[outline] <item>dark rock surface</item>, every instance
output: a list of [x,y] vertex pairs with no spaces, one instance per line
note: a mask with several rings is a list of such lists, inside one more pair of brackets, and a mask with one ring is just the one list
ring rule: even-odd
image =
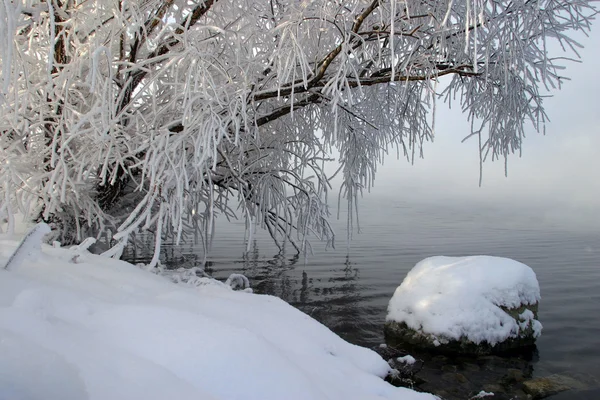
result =
[[524,391],[532,396],[533,399],[542,399],[558,393],[570,390],[587,390],[588,388],[586,384],[572,377],[564,375],[554,374],[549,376],[545,377],[528,380],[523,383]]
[[[415,330],[407,326],[405,322],[388,321],[385,325],[384,331],[386,343],[392,346],[400,347],[420,349],[428,351],[448,354],[467,355],[477,355],[500,354],[515,352],[519,352],[523,349],[532,348],[535,344],[535,337],[533,328],[531,323],[521,330],[518,337],[513,338],[509,338],[503,342],[492,345],[486,342],[479,343],[475,343],[465,338],[458,340],[443,338],[437,338],[418,330]],[[531,310],[534,316],[537,321],[538,305],[537,303],[533,305],[523,305],[519,307],[510,309],[504,307],[500,307],[514,319],[519,322],[520,320],[519,316],[526,310]]]

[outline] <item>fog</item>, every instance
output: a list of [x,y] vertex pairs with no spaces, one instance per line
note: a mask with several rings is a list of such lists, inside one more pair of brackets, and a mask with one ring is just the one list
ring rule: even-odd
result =
[[483,183],[479,188],[479,160],[476,137],[464,143],[460,142],[469,132],[469,124],[458,108],[449,110],[445,104],[439,103],[437,113],[435,142],[426,144],[424,159],[417,159],[413,166],[405,160],[396,160],[395,154],[390,154],[378,171],[374,189],[363,200],[369,203],[383,197],[395,197],[412,201],[464,203],[513,208],[542,214],[551,219],[556,218],[576,223],[595,224],[600,223],[600,82],[596,72],[600,64],[600,24],[596,23],[596,28],[589,37],[582,38],[581,43],[586,47],[581,51],[582,63],[569,63],[567,69],[563,74],[571,78],[561,89],[552,92],[553,97],[546,99],[546,110],[550,120],[546,125],[546,134],[537,133],[533,127],[528,127],[521,158],[516,154],[508,159],[508,177],[504,176],[504,160],[494,162],[488,161],[484,164]]

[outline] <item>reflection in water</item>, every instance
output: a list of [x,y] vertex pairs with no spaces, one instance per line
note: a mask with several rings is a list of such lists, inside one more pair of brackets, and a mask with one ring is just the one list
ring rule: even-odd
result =
[[293,305],[329,327],[346,339],[352,341],[352,335],[358,335],[363,319],[362,313],[365,311],[360,308],[361,300],[361,288],[359,284],[359,270],[351,262],[348,257],[342,269],[331,269],[328,277],[302,270],[299,288],[293,290],[293,297],[287,300]]
[[[361,314],[367,310],[360,307],[361,301],[361,288],[359,284],[359,270],[350,260],[349,255],[340,269],[331,268],[326,274],[312,272],[308,269],[304,268],[303,257],[297,254],[289,256],[282,252],[276,254],[270,258],[261,257],[258,247],[255,242],[251,249],[233,269],[216,267],[210,271],[218,279],[222,279],[231,272],[238,271],[247,276],[252,283],[252,287],[255,293],[274,295],[286,301],[324,324],[348,340],[356,339],[365,333],[362,325],[364,318]],[[170,260],[164,259],[167,264]]]
[[295,292],[296,283],[293,276],[290,272],[294,270],[300,256],[296,255],[289,257],[282,252],[277,253],[271,258],[265,259],[260,256],[257,243],[253,242],[251,250],[243,255],[243,259],[233,266],[233,269],[223,268],[213,271],[213,276],[217,278],[234,270],[238,270],[249,278],[254,292],[260,294],[270,294],[279,297],[288,302],[291,301]]

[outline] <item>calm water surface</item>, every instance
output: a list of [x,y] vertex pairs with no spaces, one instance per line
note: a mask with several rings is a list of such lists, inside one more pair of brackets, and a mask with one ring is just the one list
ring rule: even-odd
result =
[[[361,234],[355,234],[348,251],[345,240],[345,221],[335,222],[338,237],[336,249],[327,249],[315,243],[314,255],[296,257],[280,253],[265,234],[258,234],[250,252],[245,254],[243,223],[220,223],[209,259],[208,271],[217,279],[226,279],[231,272],[243,273],[250,279],[255,292],[276,295],[309,314],[352,343],[370,347],[383,343],[383,329],[388,301],[409,270],[420,260],[433,255],[457,256],[483,254],[513,258],[532,267],[537,275],[543,293],[538,316],[545,329],[538,343],[539,358],[533,362],[534,376],[568,372],[589,374],[600,380],[600,230],[594,230],[592,222],[586,229],[547,222],[540,218],[489,208],[409,203],[388,199],[364,204],[361,213]],[[171,267],[190,267],[198,265],[202,257],[201,246],[190,243],[179,246],[164,246],[163,261]],[[150,256],[137,253],[138,259]]]

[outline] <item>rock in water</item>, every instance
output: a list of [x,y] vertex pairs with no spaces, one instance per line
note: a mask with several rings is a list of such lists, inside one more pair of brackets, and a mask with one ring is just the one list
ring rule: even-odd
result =
[[523,383],[524,391],[529,394],[535,399],[542,399],[561,392],[573,389],[580,390],[587,389],[585,384],[576,380],[576,379],[567,376],[555,374],[546,377],[533,379],[527,381]]
[[386,340],[395,345],[412,346],[444,352],[467,354],[482,354],[499,353],[532,346],[541,333],[542,325],[537,319],[538,303],[540,299],[540,289],[535,273],[530,267],[511,259],[487,256],[472,256],[468,257],[432,257],[419,262],[407,275],[403,282],[396,290],[389,304],[385,330]]

